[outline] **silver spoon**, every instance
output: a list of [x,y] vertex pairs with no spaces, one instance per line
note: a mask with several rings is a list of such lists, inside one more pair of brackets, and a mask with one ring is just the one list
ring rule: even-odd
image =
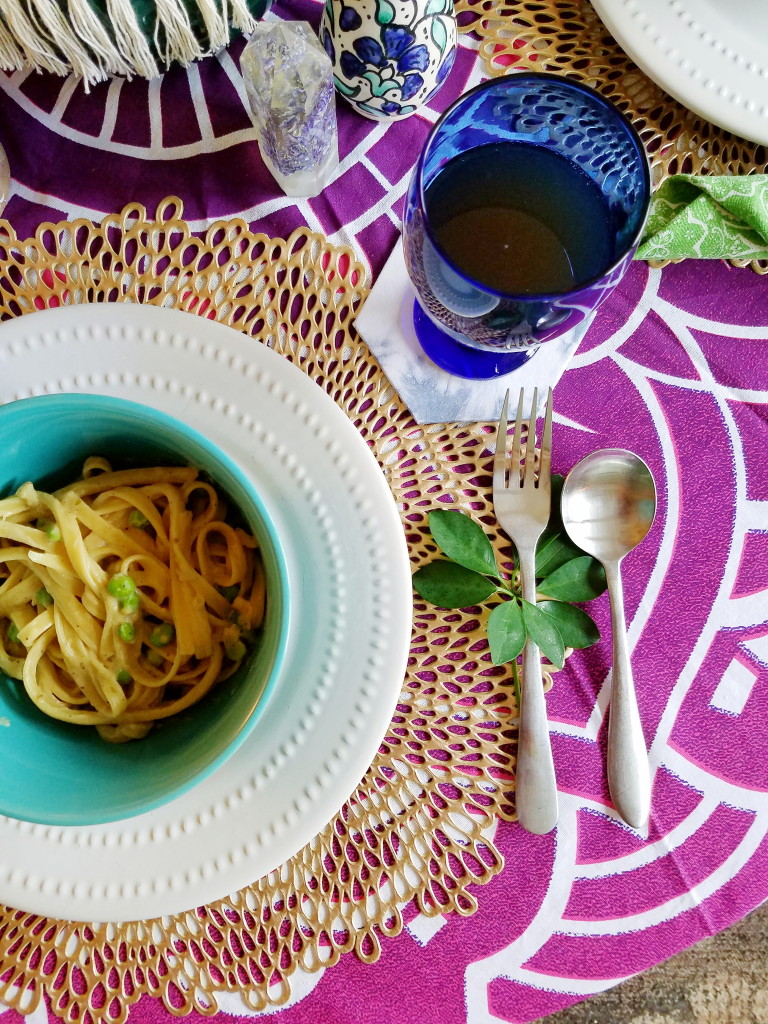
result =
[[620,566],[621,559],[645,538],[653,522],[656,508],[656,491],[653,478],[646,464],[633,453],[618,449],[606,449],[591,454],[579,462],[567,476],[561,495],[562,518],[567,533],[576,544],[603,564],[610,598],[613,641],[612,691],[609,718],[607,770],[610,795],[621,817],[634,828],[641,828],[647,822],[650,808],[650,778],[647,754],[637,703],[628,647]]

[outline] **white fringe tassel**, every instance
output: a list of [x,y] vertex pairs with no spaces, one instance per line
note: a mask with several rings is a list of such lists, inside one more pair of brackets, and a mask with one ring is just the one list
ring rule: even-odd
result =
[[[203,52],[193,32],[188,12],[185,7],[179,5],[178,0],[156,0],[157,19],[154,37],[156,50],[166,65],[175,60],[185,64],[202,57]],[[164,28],[165,44],[161,42]]]
[[85,65],[72,69],[75,74],[89,82],[94,82],[113,74],[130,76],[133,72],[130,64],[116,48],[110,35],[102,20],[91,5],[90,0],[69,0],[68,11],[73,29],[84,43],[88,52],[99,70],[95,73]]
[[53,49],[51,38],[42,29],[35,19],[31,10],[17,0],[8,0],[2,6],[2,19],[5,33],[11,40],[15,40],[23,56],[23,64],[29,64],[62,75],[67,74],[69,69],[65,63],[58,57]]
[[[250,13],[244,0],[155,0],[154,9],[153,50],[143,32],[131,0],[107,0],[107,15],[111,28],[107,27],[89,0],[68,0],[65,10],[54,0],[1,0],[0,5],[0,68],[13,71],[30,67],[64,76],[71,73],[84,80],[86,88],[113,75],[155,77],[174,61],[185,65],[225,46],[230,39],[230,26],[242,32],[252,32],[257,20]],[[204,50],[192,30],[191,9],[196,11],[205,27],[209,42]]]
[[[246,3],[242,0],[230,0],[231,14],[229,19],[232,25],[244,33],[248,33],[252,32],[256,25],[258,20],[251,14]],[[227,0],[224,0],[225,5]]]

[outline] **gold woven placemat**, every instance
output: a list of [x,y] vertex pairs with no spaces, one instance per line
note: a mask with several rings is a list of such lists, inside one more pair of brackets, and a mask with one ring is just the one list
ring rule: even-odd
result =
[[[639,69],[608,32],[589,0],[455,0],[462,31],[475,33],[480,38],[480,53],[488,75],[499,76],[514,70],[548,71],[565,74],[594,88],[617,105],[636,127],[650,156],[654,185],[675,173],[726,174],[768,173],[768,153],[765,146],[744,140],[718,127],[676,101]],[[758,273],[768,273],[768,261],[731,260],[733,266],[749,266]],[[653,266],[663,266],[665,262],[655,261]]]
[[[156,996],[175,1014],[215,1012],[217,991],[237,991],[253,1009],[283,1003],[289,997],[292,972],[330,967],[348,950],[365,962],[377,959],[382,936],[398,935],[403,926],[402,907],[413,899],[421,914],[471,913],[477,904],[471,886],[489,881],[501,868],[503,860],[486,834],[496,817],[511,818],[517,706],[509,667],[492,667],[478,618],[466,612],[446,612],[417,602],[408,670],[392,724],[369,771],[333,822],[290,861],[232,898],[170,918],[123,925],[80,924],[46,919],[20,909],[0,908],[0,1000],[29,1013],[47,993],[54,1013],[67,1020],[122,1021],[141,994]],[[55,305],[90,302],[143,302],[193,312],[231,326],[276,350],[315,380],[341,406],[368,443],[384,471],[400,511],[414,568],[433,555],[425,515],[447,497],[485,523],[501,558],[510,557],[495,529],[489,498],[491,425],[418,426],[350,324],[367,291],[366,271],[350,249],[332,247],[321,235],[299,230],[286,241],[252,233],[243,221],[219,221],[201,238],[191,234],[178,199],[164,199],[152,220],[140,205],[132,205],[96,226],[85,220],[40,226],[34,238],[19,241],[7,221],[0,221],[0,316],[4,319]]]

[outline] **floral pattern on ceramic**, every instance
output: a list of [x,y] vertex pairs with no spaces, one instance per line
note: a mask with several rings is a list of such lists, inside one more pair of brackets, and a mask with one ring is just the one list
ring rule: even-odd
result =
[[326,0],[320,31],[320,38],[333,64],[335,88],[363,115],[376,119],[401,119],[411,115],[441,87],[452,67],[457,45],[457,31],[453,0]]

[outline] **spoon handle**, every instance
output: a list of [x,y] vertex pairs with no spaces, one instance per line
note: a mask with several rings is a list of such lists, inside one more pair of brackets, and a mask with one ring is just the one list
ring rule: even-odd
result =
[[607,767],[609,790],[614,804],[623,820],[636,829],[647,824],[650,810],[650,777],[647,752],[636,697],[627,638],[622,583],[618,562],[604,564],[610,597],[613,647],[612,688],[609,713]]
[[[542,835],[549,832],[555,827],[558,817],[558,803],[555,773],[547,717],[539,647],[528,638],[523,651],[523,665],[520,701],[520,722],[516,780],[516,802],[518,819],[523,828],[532,833]],[[523,599],[532,603],[536,601],[534,555],[519,552]]]

